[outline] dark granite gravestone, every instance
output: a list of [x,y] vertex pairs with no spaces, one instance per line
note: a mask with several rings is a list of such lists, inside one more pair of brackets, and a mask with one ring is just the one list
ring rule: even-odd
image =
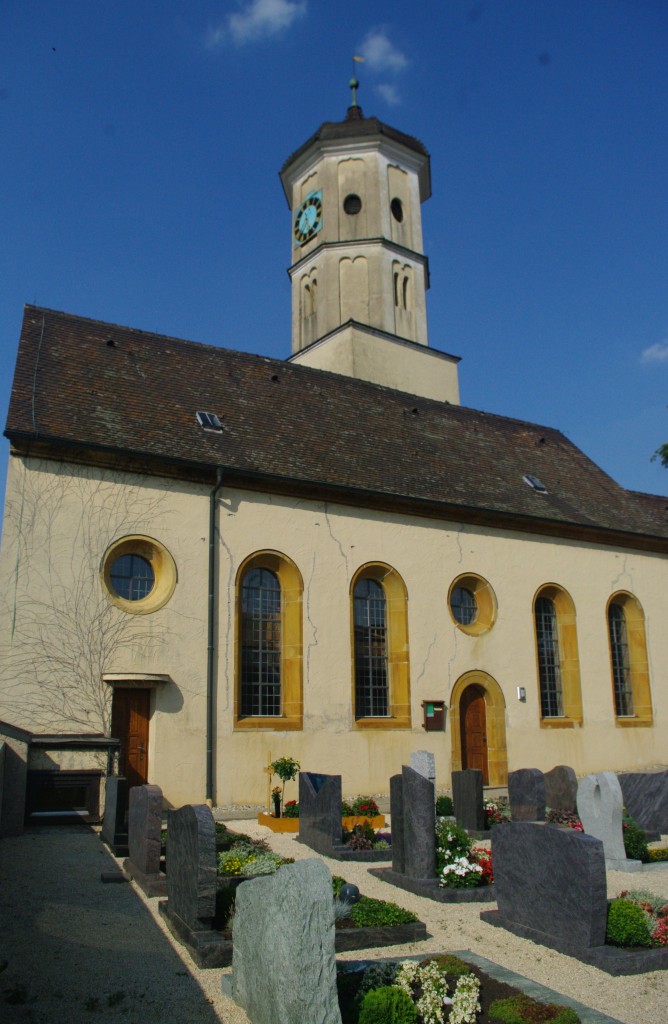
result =
[[392,870],[404,876],[406,867],[404,834],[405,833],[403,803],[403,788],[402,775],[398,774],[390,777],[390,797],[392,840]]
[[329,775],[306,772],[299,772],[299,840],[321,855],[331,856],[334,851],[340,853],[343,846],[341,809],[342,805],[342,784],[340,775]]
[[577,814],[577,794],[578,784],[576,774],[571,767],[560,765],[555,767],[550,771],[544,774],[544,779],[546,795],[546,804],[550,809],[573,814]]
[[205,805],[186,805],[180,809],[168,811],[167,827],[168,831],[167,854],[168,861],[167,892],[168,899],[159,903],[159,910],[172,934],[187,947],[199,967],[218,967],[229,963],[231,959],[231,944],[222,939],[219,933],[213,930],[216,900],[216,865],[215,824],[210,808]]
[[668,770],[651,773],[619,773],[618,778],[622,792],[624,805],[635,822],[648,833],[648,838],[660,838],[661,835],[668,834]]
[[484,832],[485,822],[483,803],[483,774],[481,770],[471,769],[452,772],[452,787],[454,810],[457,822],[462,828],[476,832]]
[[163,797],[160,787],[151,784],[131,787],[128,816],[128,839],[129,855],[123,865],[124,869],[139,885],[148,896],[166,895],[166,875],[160,871]]
[[520,769],[508,774],[508,792],[512,821],[545,821],[546,789],[543,774],[539,769]]
[[331,875],[322,860],[312,859],[285,866],[275,875],[258,878],[244,884],[238,889],[233,930],[234,952],[230,994],[255,1024],[294,1024],[299,1021],[309,1024],[341,1024],[336,985],[335,936]]
[[481,912],[481,920],[596,966],[611,974],[633,974],[668,966],[668,950],[628,950],[605,945],[607,910],[606,870],[603,843],[596,838],[562,826],[529,822],[513,822],[492,827],[492,851],[498,910]]
[[121,776],[108,776],[105,781],[105,804],[101,838],[113,852],[115,856],[125,856],[128,852],[128,782],[126,778]]

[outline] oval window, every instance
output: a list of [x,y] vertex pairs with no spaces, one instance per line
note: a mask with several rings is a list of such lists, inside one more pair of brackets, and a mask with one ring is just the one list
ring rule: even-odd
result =
[[155,582],[154,573],[150,563],[144,558],[136,554],[123,554],[114,560],[111,565],[109,575],[110,583],[117,596],[126,600],[133,601],[143,600],[152,590]]
[[462,586],[456,586],[452,591],[450,598],[450,605],[453,616],[458,623],[462,625],[469,625],[474,622],[478,611],[476,599],[474,593],[466,587]]

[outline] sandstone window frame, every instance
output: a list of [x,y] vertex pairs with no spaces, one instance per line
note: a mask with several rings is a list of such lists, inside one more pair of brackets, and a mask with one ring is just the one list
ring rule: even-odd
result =
[[[453,622],[460,631],[472,637],[478,636],[489,631],[495,623],[497,615],[498,606],[495,592],[489,581],[477,573],[468,572],[459,575],[453,580],[449,587],[447,600],[448,610]],[[474,618],[468,623],[458,621],[453,609],[453,596],[458,589],[470,592],[475,603],[476,611]]]
[[[540,724],[542,728],[571,728],[583,722],[580,670],[575,605],[569,593],[558,584],[550,583],[541,586],[534,596],[532,607],[535,647],[537,684],[540,715]],[[552,602],[554,609],[556,624],[556,639],[558,647],[559,670],[561,689],[561,706],[559,715],[544,715],[543,710],[543,690],[546,681],[542,677],[536,614],[536,604],[542,597]]]
[[[170,552],[160,541],[146,535],[134,534],[119,538],[107,547],[101,559],[99,572],[102,588],[110,603],[120,610],[132,615],[143,615],[153,613],[164,607],[173,595],[178,579],[176,564]],[[127,598],[118,593],[112,582],[112,572],[119,559],[129,555],[138,558],[148,563],[153,575],[153,586],[142,598]]]
[[[653,716],[644,611],[636,596],[627,591],[617,591],[608,598],[606,609],[606,618],[611,671],[612,701],[616,727],[624,727],[652,726]],[[610,612],[613,607],[622,609],[628,645],[628,672],[633,704],[633,714],[619,713],[615,690],[615,657],[611,632]]]

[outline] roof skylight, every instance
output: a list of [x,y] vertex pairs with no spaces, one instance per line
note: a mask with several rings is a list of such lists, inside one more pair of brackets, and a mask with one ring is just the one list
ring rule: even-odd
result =
[[547,489],[540,479],[535,476],[526,473],[522,478],[525,483],[534,490],[540,493],[547,494]]
[[213,413],[204,411],[197,411],[196,414],[197,421],[204,430],[215,432],[222,432],[222,425],[217,415]]

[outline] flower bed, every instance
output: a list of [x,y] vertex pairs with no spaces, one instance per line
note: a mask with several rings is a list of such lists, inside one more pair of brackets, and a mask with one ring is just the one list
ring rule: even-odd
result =
[[608,915],[606,931],[606,943],[626,948],[631,947],[668,947],[668,902],[663,898],[642,890],[624,890],[608,906]]
[[487,849],[474,847],[473,842],[464,829],[449,819],[439,818],[436,824],[437,873],[439,884],[442,888],[457,889],[473,889],[493,883],[493,872],[491,852]]
[[350,963],[337,965],[337,987],[343,1024],[383,1024],[398,1020],[404,1024],[494,1024],[580,1024],[578,1014],[570,1007],[540,1002],[527,996],[520,990],[495,978],[478,967],[454,955],[431,956],[420,962],[414,960]]

